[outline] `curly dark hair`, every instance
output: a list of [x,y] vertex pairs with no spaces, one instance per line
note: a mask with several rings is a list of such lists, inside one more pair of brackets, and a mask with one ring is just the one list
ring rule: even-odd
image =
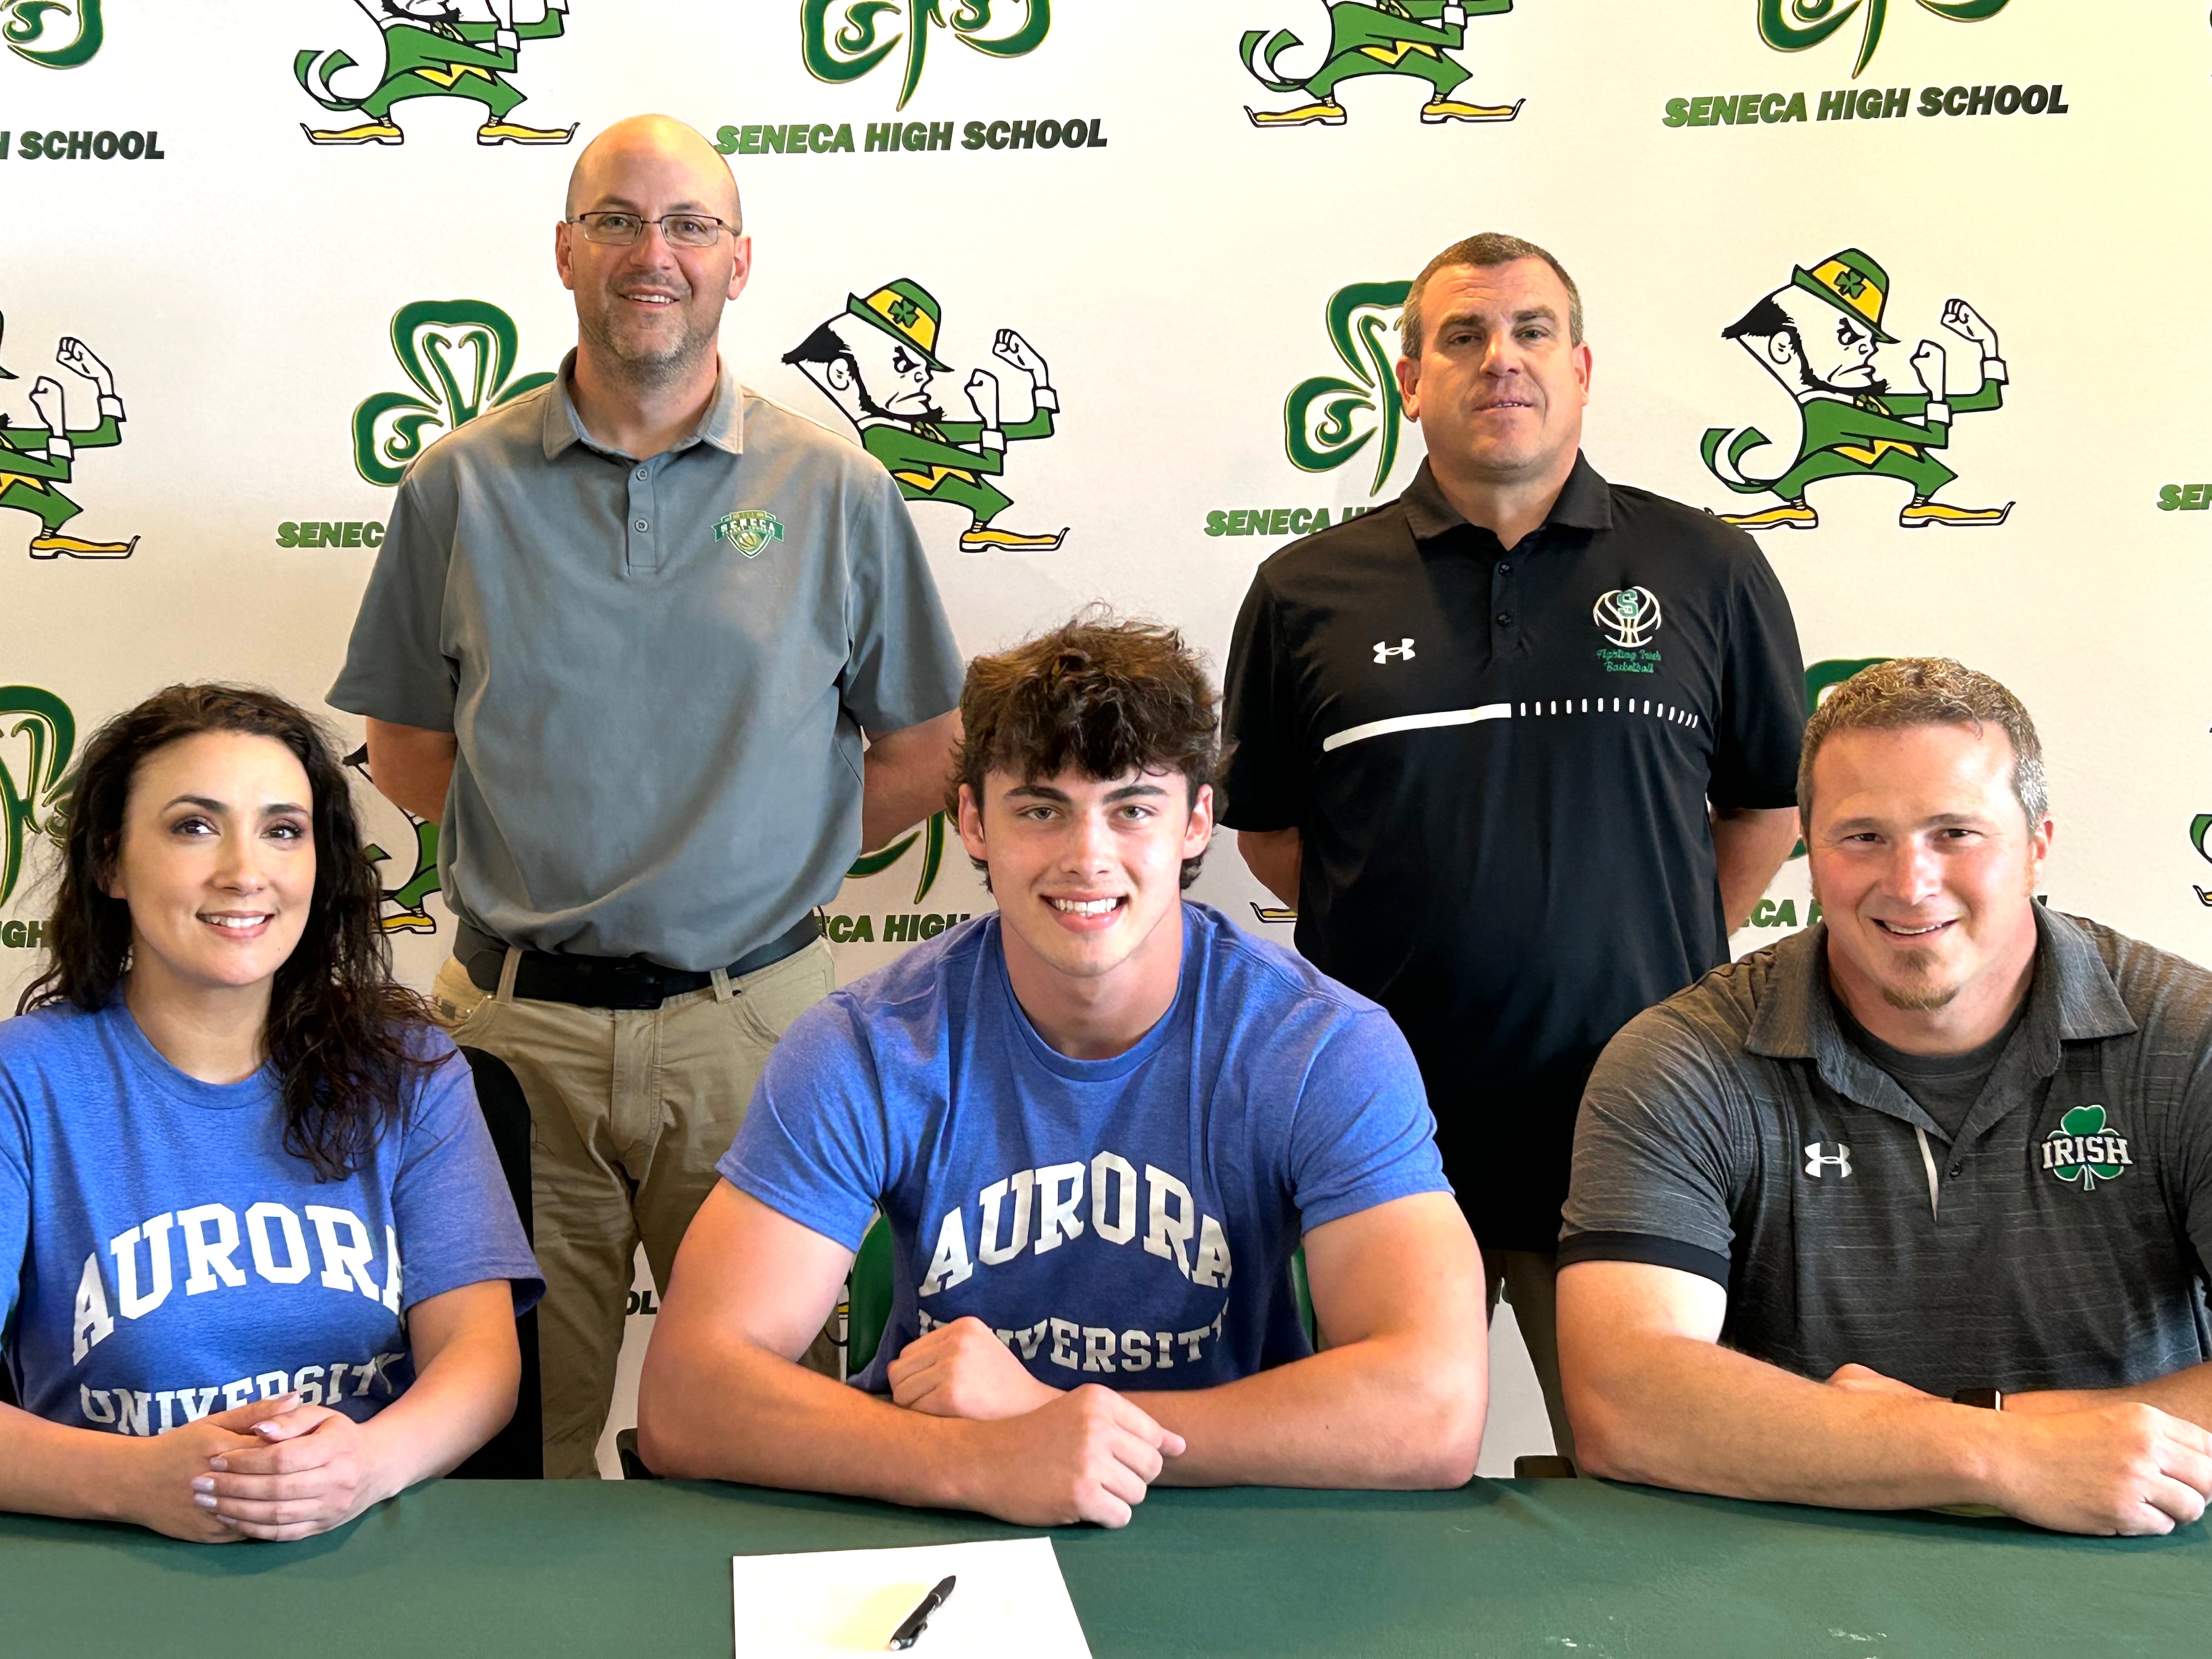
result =
[[[1000,653],[977,657],[969,665],[959,705],[963,731],[948,787],[947,813],[957,821],[960,788],[966,785],[981,805],[987,774],[1000,770],[1034,782],[1073,769],[1092,779],[1115,780],[1136,771],[1176,771],[1184,775],[1194,805],[1201,787],[1213,787],[1216,819],[1221,812],[1218,696],[1198,656],[1172,627],[1117,618],[1103,605],[1093,605],[1056,629]],[[1180,881],[1186,890],[1198,878],[1204,854],[1184,860]]]
[[21,994],[17,1012],[63,1003],[96,1013],[113,999],[127,968],[132,935],[129,906],[104,890],[119,855],[126,803],[137,768],[158,749],[207,732],[264,736],[283,744],[300,761],[310,784],[316,872],[308,916],[299,944],[276,971],[263,1040],[264,1055],[279,1076],[287,1150],[312,1165],[319,1180],[339,1180],[361,1167],[380,1137],[401,1115],[408,1082],[435,1065],[411,1041],[430,1018],[422,999],[392,981],[389,945],[377,924],[382,890],[366,853],[348,781],[327,735],[307,713],[268,690],[221,684],[173,684],[103,725],[85,748],[68,810],[59,884],[48,933],[51,964]]

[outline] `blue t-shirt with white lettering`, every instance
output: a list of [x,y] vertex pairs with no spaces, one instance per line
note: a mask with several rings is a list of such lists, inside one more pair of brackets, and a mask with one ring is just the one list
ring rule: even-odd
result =
[[736,1187],[812,1231],[855,1250],[878,1206],[892,1235],[894,1305],[875,1359],[854,1380],[880,1394],[888,1362],[923,1330],[972,1314],[991,1328],[1037,1378],[1063,1389],[1090,1381],[1131,1389],[1212,1387],[1310,1353],[1287,1273],[1303,1231],[1409,1194],[1447,1191],[1419,1073],[1388,1013],[1289,952],[1243,933],[1217,909],[1186,902],[1181,979],[1173,1007],[1133,1048],[1108,1060],[1073,1060],[1047,1045],[1012,994],[996,915],[952,929],[803,1013],[777,1045],[720,1172]]
[[98,1014],[52,1006],[0,1024],[0,1319],[10,1373],[24,1409],[55,1422],[133,1435],[155,1434],[214,1413],[298,1389],[306,1399],[364,1420],[409,1386],[414,1373],[403,1316],[414,1304],[477,1281],[511,1279],[518,1313],[534,1303],[544,1288],[482,1118],[467,1065],[441,1032],[424,1028],[416,1051],[441,1063],[410,1085],[405,1112],[349,1178],[319,1182],[311,1164],[285,1150],[277,1079],[270,1069],[234,1085],[207,1085],[177,1070],[145,1038],[120,995]]

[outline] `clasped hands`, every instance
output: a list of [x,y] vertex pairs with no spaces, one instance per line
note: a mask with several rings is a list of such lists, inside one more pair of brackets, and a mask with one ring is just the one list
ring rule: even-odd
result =
[[1125,1525],[1169,1458],[1182,1455],[1186,1443],[1122,1395],[1094,1383],[1064,1391],[1036,1380],[981,1320],[967,1316],[933,1328],[910,1344],[886,1368],[896,1407],[972,1425],[972,1504],[985,1512],[1022,1525],[1064,1525],[1085,1521],[1112,1528]]
[[[1987,1500],[2014,1516],[2053,1530],[2104,1535],[2163,1534],[2200,1518],[2212,1497],[2212,1433],[2147,1403],[2086,1394],[2045,1392],[2007,1395],[2002,1412],[1962,1419],[1994,1437],[1975,1480]],[[1949,1402],[1862,1365],[1845,1364],[1828,1377],[1826,1385],[1850,1392],[1887,1395],[1948,1407]]]
[[373,1438],[365,1427],[326,1406],[304,1405],[296,1392],[216,1413],[141,1443],[129,1508],[136,1519],[167,1535],[191,1541],[222,1543],[249,1538],[283,1541],[307,1537],[341,1526],[384,1496]]

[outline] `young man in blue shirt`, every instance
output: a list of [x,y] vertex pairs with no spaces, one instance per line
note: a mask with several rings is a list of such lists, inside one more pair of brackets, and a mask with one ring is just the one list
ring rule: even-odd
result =
[[[999,911],[947,933],[804,1014],[784,1037],[679,1255],[640,1384],[640,1451],[656,1471],[976,1510],[1023,1524],[1125,1523],[1151,1484],[1409,1487],[1460,1485],[1474,1473],[1487,1391],[1478,1250],[1443,1176],[1419,1072],[1383,1011],[1183,895],[1213,833],[1217,701],[1195,657],[1170,629],[1084,618],[969,669],[955,804],[963,846],[988,878]],[[872,1216],[880,1208],[893,1237],[894,1305],[878,1358],[844,1389],[794,1363],[833,1305]],[[1299,1321],[1288,1267],[1302,1239],[1322,1352],[1314,1354]]]

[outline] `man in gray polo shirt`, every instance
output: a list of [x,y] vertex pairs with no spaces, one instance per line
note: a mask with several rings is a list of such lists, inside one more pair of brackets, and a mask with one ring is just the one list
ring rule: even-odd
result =
[[2056,1530],[2157,1534],[2197,1520],[2212,1493],[2212,1335],[2203,1291],[2212,1251],[2212,974],[2099,925],[2045,910],[2033,897],[2052,839],[2039,740],[2026,711],[2003,686],[1945,659],[1905,659],[1869,667],[1834,691],[1808,725],[1797,793],[1821,921],[1640,1014],[1604,1050],[1583,1099],[1560,1253],[1559,1345],[1580,1462],[1592,1474],[1740,1497],[1861,1508],[1982,1504]]
[[944,796],[963,667],[896,483],[860,449],[744,389],[722,367],[716,343],[721,309],[745,285],[750,252],[728,165],[690,127],[644,116],[611,127],[578,160],[556,238],[556,269],[575,297],[580,340],[554,382],[465,425],[426,451],[401,483],[332,704],[365,715],[374,781],[398,804],[441,823],[440,881],[459,927],[434,997],[453,1036],[509,1062],[532,1107],[535,1246],[548,1285],[539,1314],[547,1475],[590,1477],[611,1392],[633,1255],[641,1239],[661,1284],[779,1034],[833,982],[813,917],[856,854],[924,817]]

